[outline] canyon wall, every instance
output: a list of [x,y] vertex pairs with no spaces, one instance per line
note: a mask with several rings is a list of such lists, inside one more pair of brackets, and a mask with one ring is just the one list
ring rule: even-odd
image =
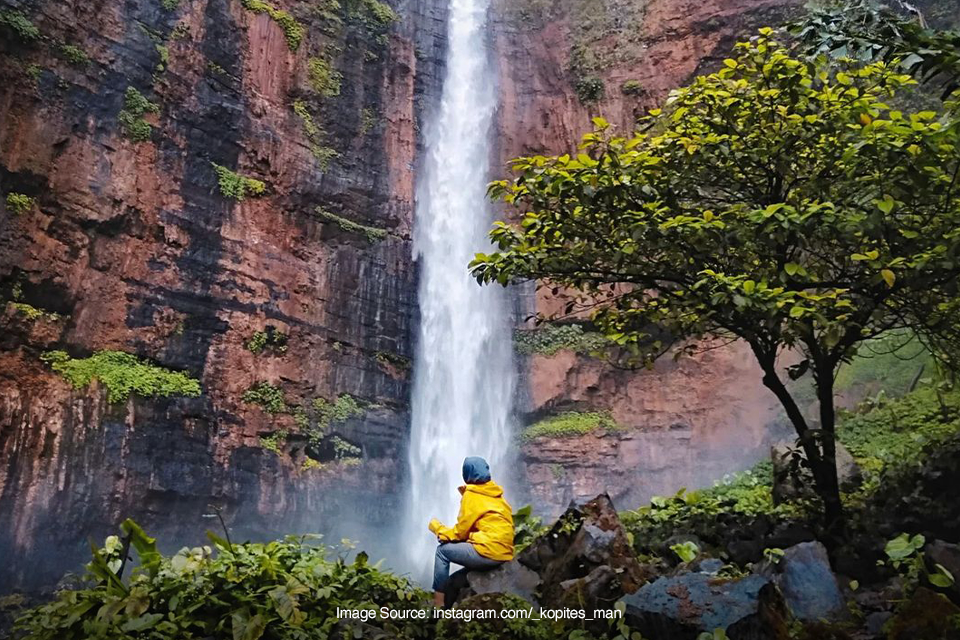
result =
[[[411,232],[419,121],[439,88],[446,3],[438,0],[411,0],[390,8],[376,1],[252,3],[229,0],[110,2],[3,0],[0,47],[0,190],[32,198],[28,211],[5,210],[0,218],[0,553],[0,592],[13,585],[50,585],[88,554],[87,537],[100,540],[128,515],[169,543],[196,542],[216,521],[203,517],[220,509],[238,537],[321,530],[349,532],[356,537],[393,517],[402,485],[416,288]],[[81,359],[98,350],[125,351],[200,380],[203,394],[196,398],[141,398],[110,403],[102,386],[75,389],[40,359],[50,349]],[[223,178],[261,180],[265,193],[232,198]],[[245,392],[263,382],[286,406],[270,408]],[[339,398],[350,411],[329,417]],[[10,26],[21,16],[37,31]],[[138,110],[137,96],[153,105]]]
[[[372,542],[389,537],[404,486],[416,280],[411,233],[421,126],[439,94],[445,41],[446,0],[316,0],[143,0],[122,3],[105,0],[0,0],[0,324],[0,589],[49,586],[88,555],[87,539],[101,540],[129,515],[170,545],[195,543],[220,513],[236,538],[320,530]],[[539,511],[556,513],[568,500],[608,489],[624,509],[651,495],[707,482],[762,455],[775,412],[746,353],[734,346],[645,372],[625,371],[571,350],[525,357],[518,421],[525,424],[564,411],[607,411],[620,427],[570,438],[527,441],[521,449],[521,481]],[[502,101],[497,124],[497,167],[516,155],[569,151],[597,114],[623,128],[694,74],[716,65],[739,35],[781,20],[796,3],[789,0],[560,0],[506,0],[496,7],[490,45],[496,57]],[[79,361],[98,351],[128,352],[163,370],[184,372],[202,385],[199,397],[114,397],[105,385],[74,386],[52,369],[58,350]],[[518,319],[555,303],[548,295],[517,292]],[[6,205],[8,193],[29,198],[22,210]]]
[[[626,371],[570,349],[531,356],[526,363],[527,394],[522,404],[522,421],[528,424],[563,412],[606,412],[615,420],[619,428],[563,437],[539,437],[522,443],[521,458],[526,496],[538,512],[554,517],[572,500],[589,498],[606,489],[619,508],[635,508],[654,495],[671,494],[682,487],[703,487],[731,472],[746,468],[767,454],[770,443],[791,435],[781,422],[775,398],[761,384],[761,375],[746,347],[732,344],[675,363],[668,355],[651,371]],[[750,36],[758,27],[783,24],[801,5],[794,0],[667,0],[582,2],[578,0],[505,2],[500,3],[496,40],[502,95],[499,138],[501,167],[514,156],[573,152],[581,136],[592,129],[591,117],[602,116],[621,131],[630,132],[637,117],[662,104],[670,90],[688,82],[694,75],[717,68],[739,38]],[[522,318],[537,311],[549,317],[562,305],[544,290],[524,296]]]

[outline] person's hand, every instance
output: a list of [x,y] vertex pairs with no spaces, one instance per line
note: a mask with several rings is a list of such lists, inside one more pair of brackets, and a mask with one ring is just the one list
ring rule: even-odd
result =
[[432,533],[436,534],[438,530],[442,525],[442,524],[438,519],[434,518],[429,521],[428,528]]

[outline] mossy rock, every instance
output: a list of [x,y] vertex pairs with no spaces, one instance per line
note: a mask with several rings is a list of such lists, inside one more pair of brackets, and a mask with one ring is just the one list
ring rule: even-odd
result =
[[960,640],[960,608],[944,596],[921,586],[912,597],[898,612],[889,625],[888,640]]

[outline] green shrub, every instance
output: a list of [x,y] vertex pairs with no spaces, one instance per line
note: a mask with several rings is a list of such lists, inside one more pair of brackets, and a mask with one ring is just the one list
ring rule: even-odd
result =
[[596,76],[589,76],[578,78],[575,83],[575,89],[581,103],[586,104],[597,102],[603,98],[605,92],[605,88],[603,80]]
[[31,211],[35,205],[35,200],[32,198],[24,194],[11,192],[6,195],[6,208],[15,215],[17,215]]
[[610,342],[603,334],[585,331],[581,324],[545,324],[535,329],[515,331],[514,340],[518,352],[525,355],[537,354],[551,356],[563,350],[589,354],[601,351],[610,346]]
[[199,396],[202,390],[199,381],[181,372],[172,371],[146,362],[129,353],[114,351],[98,351],[91,357],[80,359],[71,358],[65,351],[51,351],[42,355],[41,359],[49,364],[53,370],[60,374],[75,388],[85,388],[97,379],[108,391],[107,399],[111,403],[123,402],[132,394],[144,397]]
[[625,95],[636,96],[643,93],[643,86],[638,80],[626,80],[621,86],[621,92]]
[[266,413],[273,414],[284,413],[287,409],[287,403],[283,392],[279,387],[264,381],[256,383],[246,390],[241,398],[243,402],[256,405],[262,408]]
[[161,0],[161,3],[164,9],[168,11],[173,11],[177,9],[181,0]]
[[268,436],[260,438],[260,443],[263,448],[276,454],[281,455],[281,448],[288,436],[288,432],[285,430],[280,430]]
[[263,13],[267,13],[273,21],[277,23],[284,32],[286,41],[291,51],[296,51],[299,47],[305,34],[305,29],[292,15],[285,11],[278,9],[262,0],[240,0],[243,7],[257,14]]
[[600,428],[610,431],[614,431],[620,428],[610,414],[606,412],[566,412],[547,418],[527,427],[521,434],[521,439],[524,443],[539,438],[558,438],[575,437],[588,434]]
[[[406,580],[369,565],[366,553],[359,553],[351,563],[344,558],[347,543],[339,554],[317,543],[319,536],[293,536],[267,543],[233,543],[208,533],[213,546],[184,548],[171,557],[159,554],[155,540],[146,536],[136,524],[128,520],[122,526],[123,533],[132,532],[131,546],[140,558],[127,580],[116,577],[125,548],[119,536],[109,536],[103,549],[93,546],[93,559],[87,566],[86,584],[80,589],[59,591],[54,601],[25,612],[17,623],[17,633],[29,640],[185,640],[203,638],[286,640],[341,637],[333,631],[338,622],[337,609],[372,609],[385,606],[397,611],[425,607],[429,596]],[[395,637],[417,638],[416,628],[425,626],[424,621],[395,621]]]
[[265,184],[261,181],[241,175],[221,165],[215,163],[211,163],[218,177],[218,184],[221,195],[239,201],[244,200],[248,195],[254,197],[262,195],[265,191]]
[[361,457],[362,452],[361,448],[354,445],[339,436],[333,436],[331,440],[334,450],[336,459],[341,461],[350,458],[357,458]]
[[360,416],[364,414],[364,408],[357,399],[348,394],[341,394],[333,402],[321,397],[313,399],[311,405],[315,415],[315,426],[308,430],[308,436],[311,443],[315,445],[319,444],[325,436],[327,431],[332,424],[345,421],[351,418]]
[[304,132],[309,142],[312,155],[318,160],[320,165],[323,170],[327,170],[331,161],[340,155],[337,151],[323,144],[323,139],[326,134],[314,121],[312,116],[308,110],[306,103],[301,100],[297,100],[292,104],[293,109],[297,116],[301,119]]
[[316,92],[325,97],[335,97],[340,95],[342,79],[342,74],[335,70],[327,60],[317,57],[311,57],[307,64],[309,81],[311,86]]
[[10,302],[9,305],[16,311],[31,321],[44,318],[53,321],[59,320],[62,317],[56,313],[37,308],[29,304],[21,302]]
[[245,344],[246,348],[253,353],[258,354],[269,348],[282,353],[287,350],[288,336],[285,334],[270,327],[265,331],[256,331]]
[[77,66],[85,66],[89,61],[89,57],[85,50],[78,46],[67,44],[61,44],[59,47],[59,52],[61,56],[71,64]]
[[159,107],[145,98],[135,87],[128,87],[125,92],[124,107],[119,113],[118,120],[124,135],[129,139],[135,142],[143,142],[150,139],[152,132],[152,126],[142,117],[147,113],[155,113],[159,111]]
[[319,216],[325,220],[334,223],[344,231],[365,236],[369,243],[374,244],[383,240],[388,236],[388,232],[384,229],[374,227],[360,224],[338,215],[330,213],[321,207],[317,207],[316,211]]
[[12,31],[23,41],[31,42],[39,40],[41,36],[39,29],[20,11],[8,9],[0,9],[0,26],[6,27]]

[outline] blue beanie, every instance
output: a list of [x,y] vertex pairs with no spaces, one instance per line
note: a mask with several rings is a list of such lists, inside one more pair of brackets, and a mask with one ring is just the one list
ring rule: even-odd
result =
[[487,461],[481,457],[472,456],[465,458],[463,463],[462,474],[464,482],[468,484],[483,484],[491,480],[490,470]]

